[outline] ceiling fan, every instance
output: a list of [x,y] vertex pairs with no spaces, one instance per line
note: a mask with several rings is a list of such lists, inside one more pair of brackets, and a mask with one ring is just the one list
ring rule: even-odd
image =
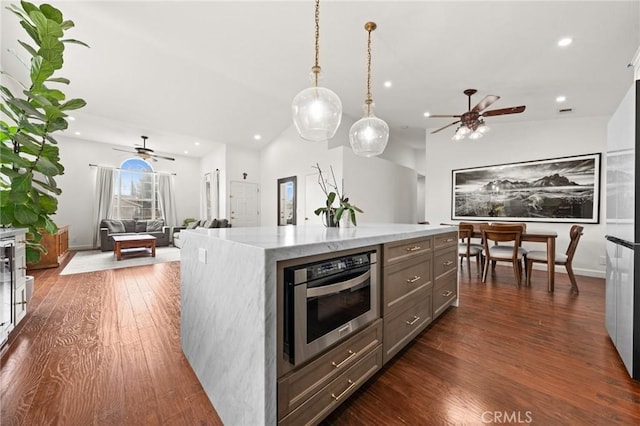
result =
[[461,123],[452,139],[459,140],[468,135],[470,139],[479,139],[489,128],[485,123],[483,117],[521,113],[525,110],[526,106],[511,107],[486,111],[483,111],[501,97],[494,95],[486,95],[478,104],[471,108],[471,96],[478,92],[476,89],[467,89],[463,92],[468,98],[468,111],[460,115],[432,115],[428,118],[457,118],[459,119],[430,133],[436,133],[456,124]]
[[136,154],[139,157],[146,160],[151,159],[156,162],[158,158],[168,160],[175,161],[175,158],[154,154],[154,151],[151,149],[146,147],[146,141],[148,138],[148,136],[140,136],[143,140],[143,146],[134,146],[134,151],[121,149],[117,148],[113,148],[114,150]]

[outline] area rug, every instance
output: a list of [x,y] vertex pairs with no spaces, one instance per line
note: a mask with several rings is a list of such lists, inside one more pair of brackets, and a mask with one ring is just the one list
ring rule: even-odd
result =
[[97,250],[81,251],[77,252],[59,275],[66,275],[114,269],[168,262],[180,260],[180,249],[175,247],[160,247],[156,249],[156,257],[146,256],[124,258],[118,262],[113,252],[102,252]]

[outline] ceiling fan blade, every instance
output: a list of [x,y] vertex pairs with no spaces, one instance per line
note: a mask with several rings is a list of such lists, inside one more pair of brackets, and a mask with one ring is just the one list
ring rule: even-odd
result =
[[461,115],[431,115],[427,118],[457,118],[461,117]]
[[175,158],[163,156],[155,154],[149,155],[154,158],[158,158],[173,161],[175,161]]
[[500,96],[492,95],[487,95],[470,111],[475,112],[479,112],[483,110],[495,102],[499,99],[500,99]]
[[122,149],[117,148],[113,148],[111,149],[115,150],[128,153],[133,154],[137,154],[137,151],[134,151]]
[[456,121],[447,125],[432,132],[430,133],[433,134],[434,134],[443,130],[460,122],[460,120]]
[[480,115],[486,117],[491,116],[510,114],[521,113],[525,110],[526,106],[522,105],[524,106],[510,107],[506,108],[487,111],[486,111]]

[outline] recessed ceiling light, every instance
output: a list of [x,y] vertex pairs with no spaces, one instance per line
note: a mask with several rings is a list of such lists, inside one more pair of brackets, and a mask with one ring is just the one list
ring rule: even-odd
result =
[[566,100],[566,96],[561,96],[563,95],[556,97],[556,102],[559,103],[565,102]]
[[430,112],[424,112],[424,117],[429,117],[431,116]]
[[255,134],[254,137],[255,140],[259,140],[261,139],[261,135],[259,134]]
[[385,81],[384,83],[384,87],[389,88],[392,86],[392,82],[390,81]]
[[184,154],[188,154],[189,153],[186,149],[184,152]]
[[77,135],[81,135],[82,134],[78,131],[77,131],[73,134]]
[[195,146],[199,146],[201,144],[199,142],[195,142]]
[[68,116],[67,119],[71,121],[75,121],[75,117],[71,116]]
[[566,47],[572,44],[572,38],[568,37],[567,37],[560,39],[557,44],[560,47]]

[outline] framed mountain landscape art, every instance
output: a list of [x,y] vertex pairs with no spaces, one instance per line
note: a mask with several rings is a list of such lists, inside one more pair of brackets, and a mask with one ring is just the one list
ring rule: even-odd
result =
[[487,220],[540,222],[599,223],[600,167],[600,153],[592,154],[454,170],[452,172],[452,220]]

